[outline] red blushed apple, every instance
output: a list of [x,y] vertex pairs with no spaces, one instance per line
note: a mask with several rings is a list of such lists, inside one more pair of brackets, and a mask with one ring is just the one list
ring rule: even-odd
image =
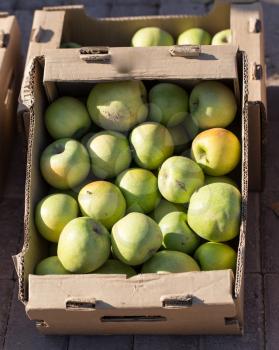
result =
[[219,128],[214,128],[202,132],[196,136],[197,137],[193,140],[191,152],[192,159],[196,161],[204,171],[206,174],[214,176],[222,176],[232,171],[236,167],[240,160],[241,156],[241,146],[237,137],[231,132],[225,129]]

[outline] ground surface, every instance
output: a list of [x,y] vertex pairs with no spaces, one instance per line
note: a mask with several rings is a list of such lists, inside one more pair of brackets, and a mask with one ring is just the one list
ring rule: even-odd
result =
[[[248,240],[246,261],[245,290],[246,295],[245,320],[246,328],[244,337],[222,336],[117,336],[107,337],[102,336],[82,337],[46,337],[37,333],[33,323],[26,318],[23,306],[17,300],[17,286],[11,256],[19,251],[22,244],[23,197],[25,172],[22,148],[22,136],[18,134],[12,160],[6,194],[0,204],[0,232],[1,236],[0,253],[0,348],[7,350],[30,350],[34,349],[63,350],[87,349],[106,350],[142,350],[157,349],[164,350],[193,349],[228,350],[232,349],[257,350],[263,349],[274,350],[279,349],[279,305],[278,301],[279,279],[279,220],[270,207],[274,202],[279,201],[279,114],[277,105],[279,97],[279,64],[279,1],[274,0],[263,2],[265,20],[266,58],[268,73],[267,89],[269,122],[267,126],[264,170],[265,174],[265,187],[262,193],[250,193],[249,198]],[[208,6],[207,1],[149,0],[62,1],[56,0],[0,0],[0,10],[9,11],[17,15],[23,35],[23,53],[27,48],[34,9],[47,5],[71,3],[85,3],[90,14],[101,17],[106,16],[169,14],[188,12],[196,13]]]

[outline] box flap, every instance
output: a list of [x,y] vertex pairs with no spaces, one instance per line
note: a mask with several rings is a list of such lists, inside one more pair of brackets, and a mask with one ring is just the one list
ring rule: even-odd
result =
[[[229,45],[225,47],[215,46],[201,46],[201,54],[197,57],[186,58],[179,56],[173,56],[170,51],[174,48],[172,47],[128,48],[129,47],[113,48],[108,49],[108,59],[94,62],[84,59],[84,53],[80,58],[80,52],[86,51],[86,49],[47,50],[45,60],[44,81],[50,100],[55,99],[55,90],[52,83],[63,81],[64,82],[76,81],[79,82],[90,82],[115,80],[146,79],[164,79],[165,77],[176,80],[197,79],[218,79],[237,79],[237,75],[236,56],[237,48]],[[147,63],[146,59],[147,54],[150,59]],[[94,49],[89,47],[88,51],[92,50]]]
[[[82,302],[88,300],[95,300],[95,309],[129,308],[144,308],[162,307],[164,299],[169,299],[173,296],[191,296],[193,301],[193,305],[200,304],[209,305],[234,304],[232,296],[233,274],[229,270],[208,272],[195,272],[171,274],[142,274],[126,279],[126,275],[96,275],[92,274],[82,275],[44,276],[29,275],[29,292],[28,309],[66,309],[68,300]],[[185,305],[176,305],[177,309]]]
[[55,11],[51,12],[47,11],[35,11],[30,39],[26,62],[28,63],[31,59],[44,53],[45,48],[56,48],[60,46],[61,39],[63,30],[65,11]]
[[232,288],[233,276],[230,270],[210,272],[195,272],[172,274],[154,274],[138,275],[128,279],[120,275],[85,275],[63,276],[29,276],[30,294],[26,309],[28,316],[36,321],[37,326],[42,333],[69,334],[105,334],[118,333],[147,334],[166,333],[170,334],[219,333],[240,333],[241,323],[236,317],[236,306],[232,296]]
[[231,8],[231,27],[234,29],[233,34],[233,42],[238,45],[241,50],[245,50],[249,58],[249,69],[248,73],[249,87],[249,101],[254,102],[262,102],[266,109],[266,73],[264,53],[264,45],[263,20],[262,7],[260,2],[249,4],[234,4]]

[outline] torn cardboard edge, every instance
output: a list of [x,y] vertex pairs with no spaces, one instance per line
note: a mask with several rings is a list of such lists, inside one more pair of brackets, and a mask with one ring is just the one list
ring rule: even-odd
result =
[[[58,305],[52,307],[50,300],[44,307],[40,306],[40,296],[42,291],[49,284],[53,290],[59,289],[62,297],[65,290],[62,285],[69,283],[73,286],[72,281],[79,281],[79,283],[74,282],[75,286],[83,286],[83,290],[89,283],[93,285],[90,290],[100,283],[108,284],[112,281],[119,281],[119,277],[103,276],[98,278],[94,275],[74,275],[58,277],[53,276],[49,277],[45,276],[42,277],[29,274],[34,264],[27,259],[30,249],[36,254],[36,250],[41,243],[35,233],[31,234],[32,221],[31,216],[33,212],[31,202],[33,194],[31,180],[35,173],[32,175],[34,151],[39,152],[38,147],[33,145],[35,133],[39,130],[36,120],[43,111],[38,109],[38,104],[36,98],[44,95],[38,90],[44,90],[42,83],[43,81],[43,72],[45,64],[51,65],[54,61],[49,62],[47,57],[45,58],[41,56],[33,59],[29,66],[28,79],[25,80],[24,90],[25,101],[28,106],[30,115],[30,134],[28,147],[25,201],[24,234],[25,234],[24,245],[21,253],[14,257],[15,264],[19,278],[19,299],[26,304],[26,309],[30,318],[43,321],[38,323],[38,326],[41,331],[47,334],[52,334],[57,331],[57,334],[63,334],[59,325],[55,331],[56,318],[61,323],[61,318],[65,311],[66,305],[64,300]],[[164,317],[166,321],[171,317],[171,313],[177,308],[179,313],[179,317],[193,317],[197,309],[200,312],[201,303],[197,303],[190,313],[188,307],[186,315],[184,304],[182,308],[183,298],[189,300],[190,295],[192,299],[192,303],[197,294],[192,291],[187,291],[185,282],[182,289],[175,291],[171,290],[171,293],[166,290],[163,283],[161,289],[162,293],[150,310],[142,307],[142,303],[146,298],[146,293],[143,287],[147,282],[156,280],[157,281],[172,277],[154,275],[148,276],[138,275],[137,277],[126,280],[120,279],[125,284],[134,285],[135,291],[142,290],[141,299],[140,304],[134,304],[134,309],[129,309],[128,305],[122,309],[120,304],[114,311],[109,305],[109,313],[105,314],[102,309],[98,315],[100,323],[96,324],[96,333],[102,334],[103,324],[107,327],[105,332],[120,333],[124,331],[118,326],[125,323],[125,333],[135,333],[135,322],[140,322],[142,331],[149,332],[142,323],[146,322],[141,319],[142,313],[149,314],[151,318],[157,316]],[[234,290],[232,290],[233,282],[232,276],[230,270],[223,270],[220,274],[229,276],[230,287],[226,287],[231,299],[229,304],[218,305],[217,301],[211,305],[212,311],[218,309],[218,317],[213,328],[208,328],[208,332],[213,333],[218,333],[218,328],[221,333],[236,334],[242,331],[242,325],[241,296],[243,293],[243,272],[246,224],[247,191],[248,179],[247,139],[248,135],[247,122],[247,98],[248,94],[247,85],[247,59],[244,53],[237,55],[242,57],[243,72],[239,72],[243,77],[243,83],[242,100],[243,108],[241,117],[242,121],[242,169],[243,173],[242,182],[242,214],[239,241],[237,268]],[[75,320],[80,319],[84,327],[80,329],[77,325],[73,326],[68,325],[63,328],[63,332],[86,334],[93,332],[88,329],[84,322],[84,312],[77,307],[75,308]],[[158,328],[155,324],[154,333],[170,332],[174,334],[178,333],[183,334],[189,332],[192,334],[201,333],[194,329],[187,323],[187,330],[183,329],[170,328]],[[88,293],[88,289],[84,292],[75,290],[70,301],[75,303],[78,300],[84,304],[88,297],[84,293]],[[162,296],[165,296],[166,303],[173,306],[172,295],[177,302],[176,307],[166,307],[165,314],[157,313],[163,308],[158,306],[158,302],[162,303]],[[97,289],[93,299],[97,300],[103,300],[101,295],[97,295]],[[206,276],[205,280],[215,272],[205,272]],[[46,77],[52,69],[48,67],[48,71],[44,75],[46,85]],[[74,57],[82,64],[76,51]],[[188,273],[186,279],[192,280],[192,274]],[[39,251],[33,259],[39,259]],[[54,55],[59,56],[59,51],[54,51]],[[155,318],[152,322],[152,326],[157,322]],[[135,317],[136,321],[132,321],[131,318]],[[55,75],[51,78],[55,81]],[[40,187],[40,182],[36,183]],[[43,189],[39,189],[43,194]],[[82,293],[84,297],[80,299]],[[127,317],[125,322],[123,317]],[[226,317],[221,316],[225,313]],[[58,70],[61,71],[61,65]],[[163,322],[164,325],[169,322]],[[182,59],[178,57],[174,59]],[[59,78],[59,82],[63,81]],[[177,274],[178,278],[181,274]],[[118,294],[122,297],[122,293]],[[91,324],[88,319],[88,324]],[[159,50],[155,48],[154,51]]]

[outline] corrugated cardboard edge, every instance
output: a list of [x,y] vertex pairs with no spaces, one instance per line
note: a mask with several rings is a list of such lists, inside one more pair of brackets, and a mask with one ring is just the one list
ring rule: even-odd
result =
[[[30,212],[29,214],[30,200],[31,172],[32,154],[33,138],[34,130],[32,127],[29,131],[28,145],[27,152],[26,169],[25,192],[25,201],[24,224],[24,242],[22,250],[19,254],[13,257],[14,264],[19,278],[19,292],[18,294],[19,300],[25,304],[27,301],[27,291],[25,291],[24,274],[24,253],[28,250],[29,244],[29,226]],[[30,61],[28,68],[25,75],[24,80],[22,87],[22,92],[23,102],[29,112],[30,120],[30,124],[33,125],[34,121],[34,88],[35,82],[34,80],[35,68],[37,64],[43,65],[44,61],[44,56],[38,56]]]
[[75,10],[79,10],[83,11],[85,10],[84,5],[62,5],[60,6],[46,6],[42,7],[42,10],[45,11],[58,11]]
[[245,249],[245,245],[246,237],[245,237],[247,218],[248,189],[248,71],[248,59],[246,53],[242,51],[243,59],[243,75],[245,90],[244,88],[242,99],[243,97],[243,108],[244,108],[242,116],[242,131],[241,129],[242,137],[242,197],[241,220],[240,234],[239,239],[237,264],[235,284],[234,297],[238,298],[240,294],[242,284],[244,280],[243,275],[244,277]]

